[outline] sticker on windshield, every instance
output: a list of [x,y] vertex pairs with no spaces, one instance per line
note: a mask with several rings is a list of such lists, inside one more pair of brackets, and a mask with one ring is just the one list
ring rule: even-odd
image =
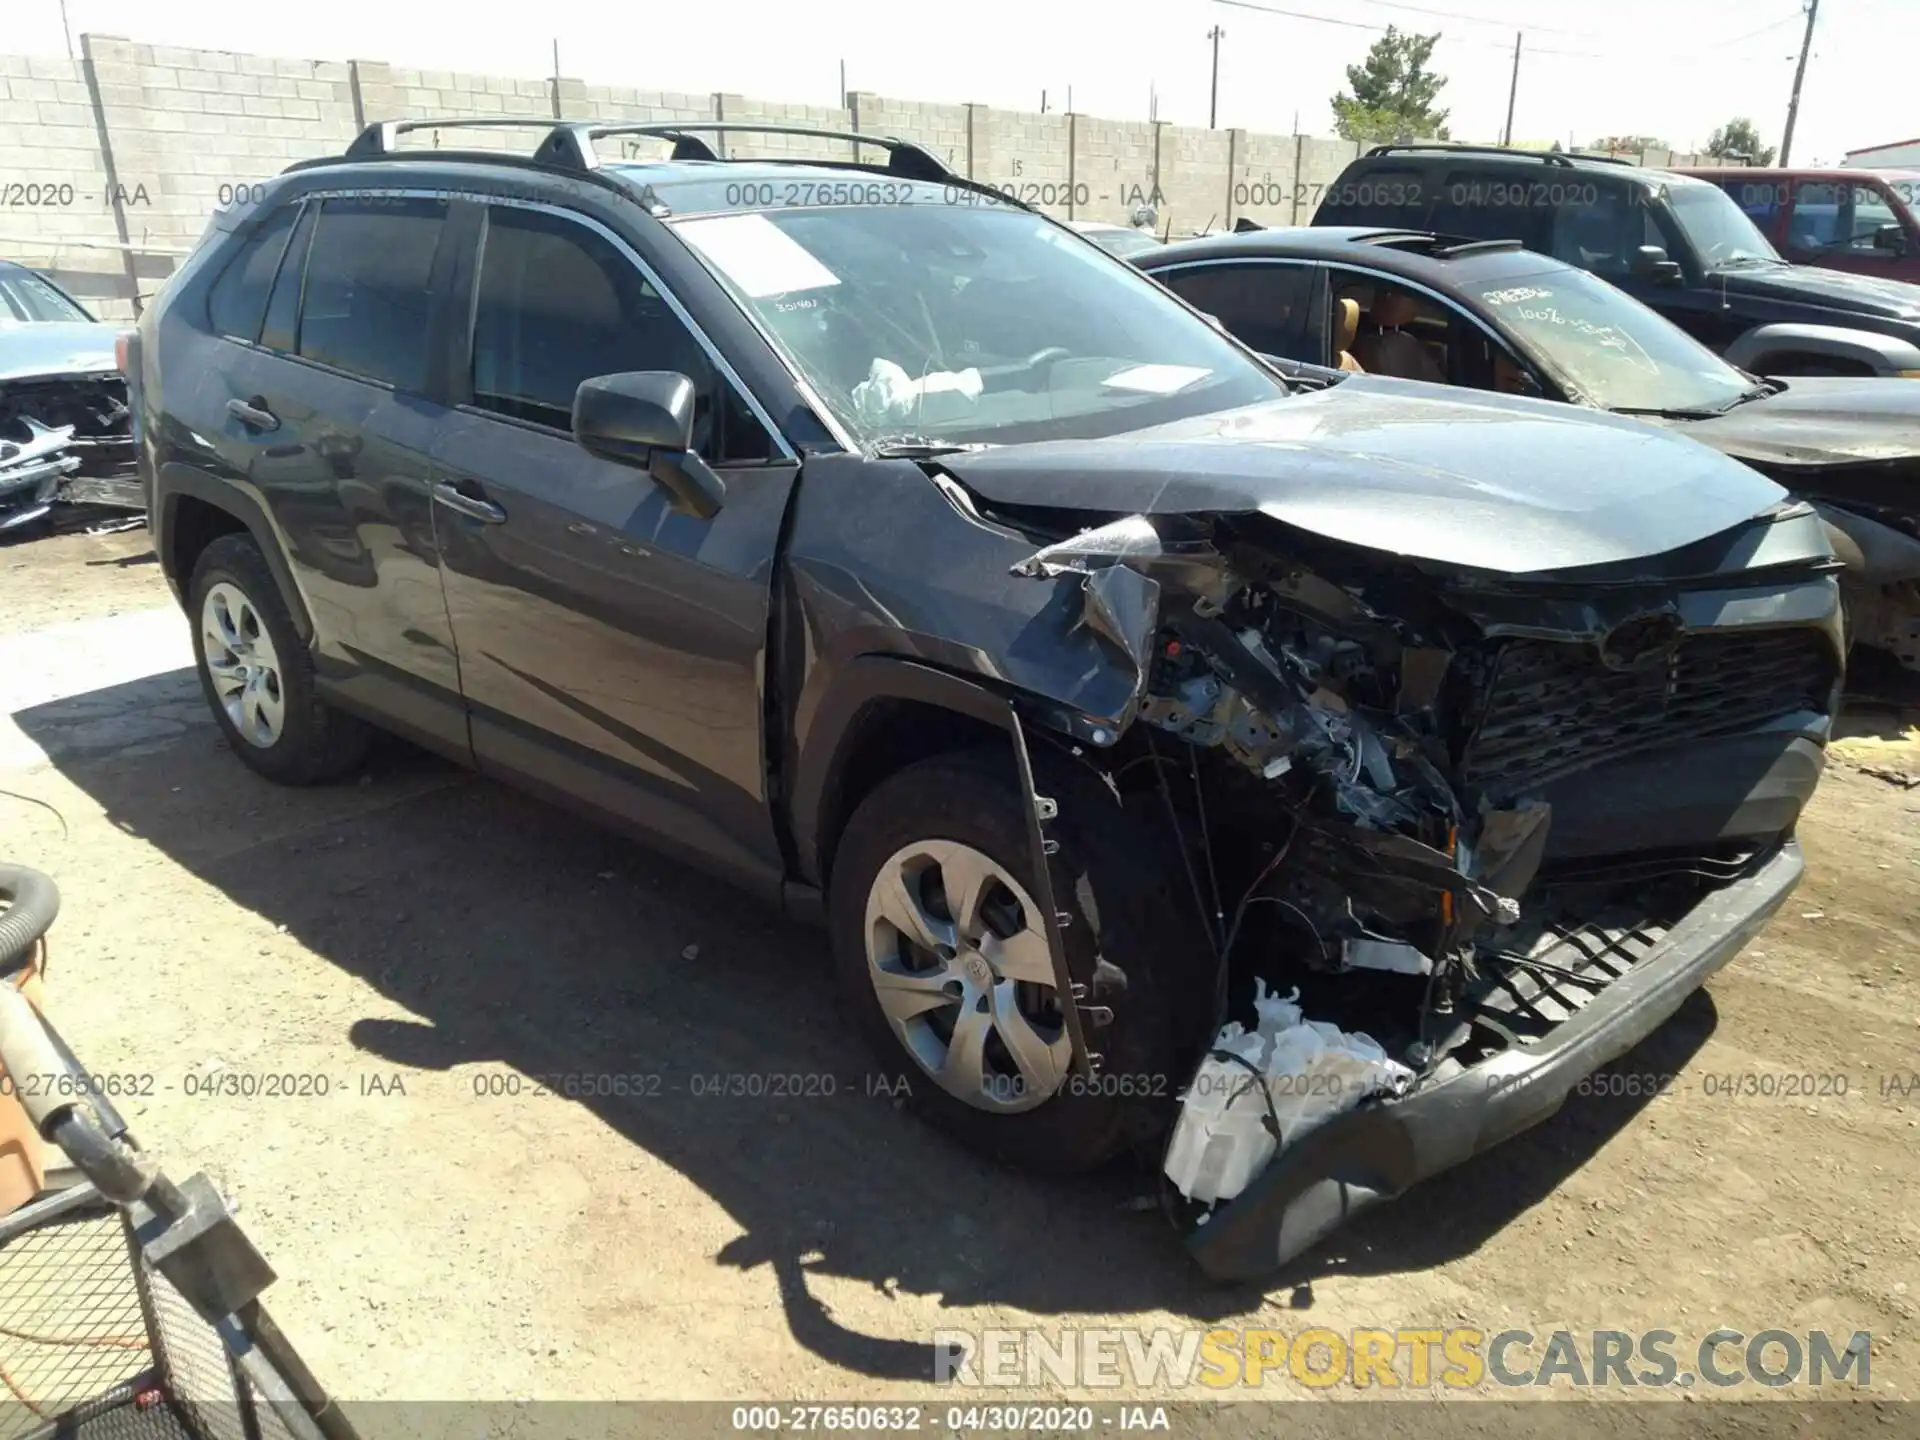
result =
[[1552,297],[1552,291],[1544,288],[1523,286],[1483,293],[1483,298],[1488,304],[1496,306],[1504,304],[1536,299],[1548,299]]
[[1106,387],[1150,394],[1169,395],[1184,389],[1211,374],[1207,368],[1165,364],[1141,364],[1116,373],[1103,382]]
[[678,226],[679,233],[750,298],[758,299],[773,295],[838,285],[841,281],[814,256],[763,214],[753,213],[685,221]]

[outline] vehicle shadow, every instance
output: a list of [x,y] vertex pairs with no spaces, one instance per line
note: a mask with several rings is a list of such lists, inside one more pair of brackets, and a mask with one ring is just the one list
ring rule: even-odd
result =
[[[1164,1310],[1202,1323],[1248,1312],[1276,1289],[1321,1276],[1415,1270],[1468,1254],[1550,1192],[1635,1118],[1643,1097],[1575,1096],[1557,1117],[1421,1189],[1417,1205],[1384,1205],[1264,1284],[1224,1288],[1200,1276],[1159,1214],[1152,1170],[1127,1163],[1081,1180],[1041,1180],[982,1162],[917,1122],[869,1077],[866,1050],[834,1005],[823,936],[741,901],[737,892],[670,859],[395,742],[377,749],[357,783],[308,791],[280,790],[243,769],[206,720],[129,750],[104,748],[77,716],[136,715],[174,704],[195,682],[184,669],[21,711],[11,718],[109,821],[422,1020],[356,1019],[345,1038],[379,1063],[432,1071],[482,1064],[527,1076],[655,1076],[644,1094],[579,1096],[601,1122],[702,1188],[744,1232],[713,1255],[718,1266],[770,1269],[794,1340],[825,1361],[860,1374],[899,1381],[932,1378],[932,1344],[862,1333],[839,1320],[810,1290],[809,1274],[828,1274],[963,1306],[1005,1306],[1062,1320]],[[1665,1072],[1680,1068],[1713,1028],[1714,1010],[1704,994],[1614,1068]]]

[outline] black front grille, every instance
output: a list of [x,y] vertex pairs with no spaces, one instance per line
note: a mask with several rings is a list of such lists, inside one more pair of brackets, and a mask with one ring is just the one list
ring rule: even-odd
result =
[[1536,640],[1507,641],[1499,650],[1460,764],[1461,779],[1499,794],[1514,795],[1566,774],[1634,752],[1690,738],[1736,732],[1772,718],[1803,710],[1826,711],[1835,674],[1834,655],[1824,634],[1805,629],[1700,634],[1686,637],[1667,662],[1631,672],[1607,668],[1589,646]]

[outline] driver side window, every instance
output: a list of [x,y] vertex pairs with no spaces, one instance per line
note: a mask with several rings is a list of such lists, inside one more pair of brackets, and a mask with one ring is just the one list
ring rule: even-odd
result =
[[471,376],[474,405],[503,416],[570,433],[573,397],[581,381],[603,374],[633,371],[676,371],[690,377],[697,391],[694,447],[712,464],[764,461],[772,452],[768,435],[664,298],[614,245],[586,226],[547,212],[491,206],[482,246],[475,301]]

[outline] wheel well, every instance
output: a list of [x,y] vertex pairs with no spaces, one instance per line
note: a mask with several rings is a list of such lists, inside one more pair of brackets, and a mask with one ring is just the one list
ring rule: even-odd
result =
[[174,499],[168,526],[168,568],[184,589],[190,583],[194,568],[207,546],[225,534],[246,533],[247,526],[232,513],[196,496],[182,494]]
[[926,702],[890,698],[871,701],[859,711],[840,742],[838,760],[821,809],[819,860],[823,885],[831,872],[833,855],[844,828],[859,804],[889,776],[915,763],[949,751],[994,747],[1006,749],[1011,764],[1010,733],[986,721]]

